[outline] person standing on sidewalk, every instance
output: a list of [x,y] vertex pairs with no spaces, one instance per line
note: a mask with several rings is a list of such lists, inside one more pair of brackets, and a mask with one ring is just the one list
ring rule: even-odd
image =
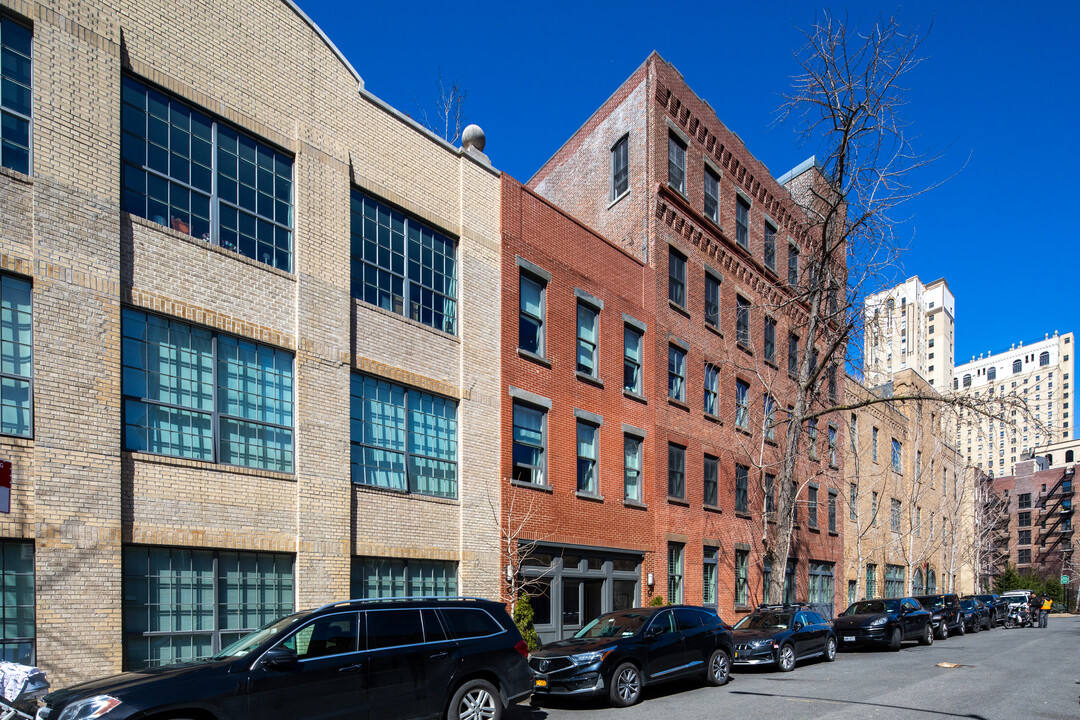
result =
[[1048,595],[1044,594],[1042,598],[1039,615],[1039,626],[1042,628],[1047,628],[1048,618],[1049,613],[1052,606],[1052,601]]

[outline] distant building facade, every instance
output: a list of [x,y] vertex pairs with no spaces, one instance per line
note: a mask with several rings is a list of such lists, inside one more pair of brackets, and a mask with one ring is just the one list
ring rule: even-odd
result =
[[868,297],[864,303],[866,358],[864,373],[867,382],[872,385],[888,382],[892,374],[907,369],[914,370],[939,392],[945,392],[951,383],[953,372],[955,321],[955,299],[943,278],[924,285],[917,276],[897,286]]

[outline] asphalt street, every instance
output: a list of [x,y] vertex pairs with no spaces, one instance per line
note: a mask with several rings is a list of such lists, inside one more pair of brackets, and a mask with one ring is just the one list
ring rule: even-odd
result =
[[[601,700],[547,700],[519,706],[508,711],[506,720],[583,720],[676,718],[680,720],[728,718],[778,718],[881,719],[966,718],[978,720],[1080,719],[1080,617],[1051,617],[1048,629],[998,629],[937,641],[929,648],[906,642],[902,651],[842,651],[833,664],[811,659],[787,674],[765,669],[736,669],[729,684],[718,689],[698,683],[684,682],[647,688],[642,702],[632,708],[616,709]],[[939,663],[958,665],[944,668]]]

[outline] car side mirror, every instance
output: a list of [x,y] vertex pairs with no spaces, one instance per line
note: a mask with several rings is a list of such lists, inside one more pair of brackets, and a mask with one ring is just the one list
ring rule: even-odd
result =
[[261,663],[263,667],[274,669],[286,669],[296,664],[297,658],[296,652],[283,646],[279,645],[264,653]]
[[793,629],[796,633],[797,632],[803,629],[804,625],[800,622],[795,622],[793,625]]
[[657,637],[663,634],[663,628],[658,625],[653,625],[646,631],[645,636],[648,639],[652,639]]
[[899,615],[905,615],[909,613],[910,609],[906,606],[902,606],[899,611]]

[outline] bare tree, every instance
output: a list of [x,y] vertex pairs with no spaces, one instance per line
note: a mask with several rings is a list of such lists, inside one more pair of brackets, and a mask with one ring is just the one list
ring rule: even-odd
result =
[[430,115],[426,107],[418,102],[420,119],[424,126],[450,143],[455,144],[460,140],[462,132],[466,124],[464,108],[467,92],[465,88],[456,80],[446,83],[439,67],[437,83],[437,94],[434,104],[434,118]]
[[545,578],[551,569],[549,562],[543,570],[536,573],[526,573],[522,570],[531,565],[537,565],[535,558],[540,547],[556,533],[555,527],[540,536],[531,535],[530,529],[538,526],[539,508],[531,496],[528,503],[522,503],[522,495],[511,492],[505,501],[505,508],[500,508],[489,496],[488,500],[493,519],[500,532],[500,553],[508,562],[500,584],[500,599],[509,606],[511,616],[522,593],[533,595],[548,588]]

